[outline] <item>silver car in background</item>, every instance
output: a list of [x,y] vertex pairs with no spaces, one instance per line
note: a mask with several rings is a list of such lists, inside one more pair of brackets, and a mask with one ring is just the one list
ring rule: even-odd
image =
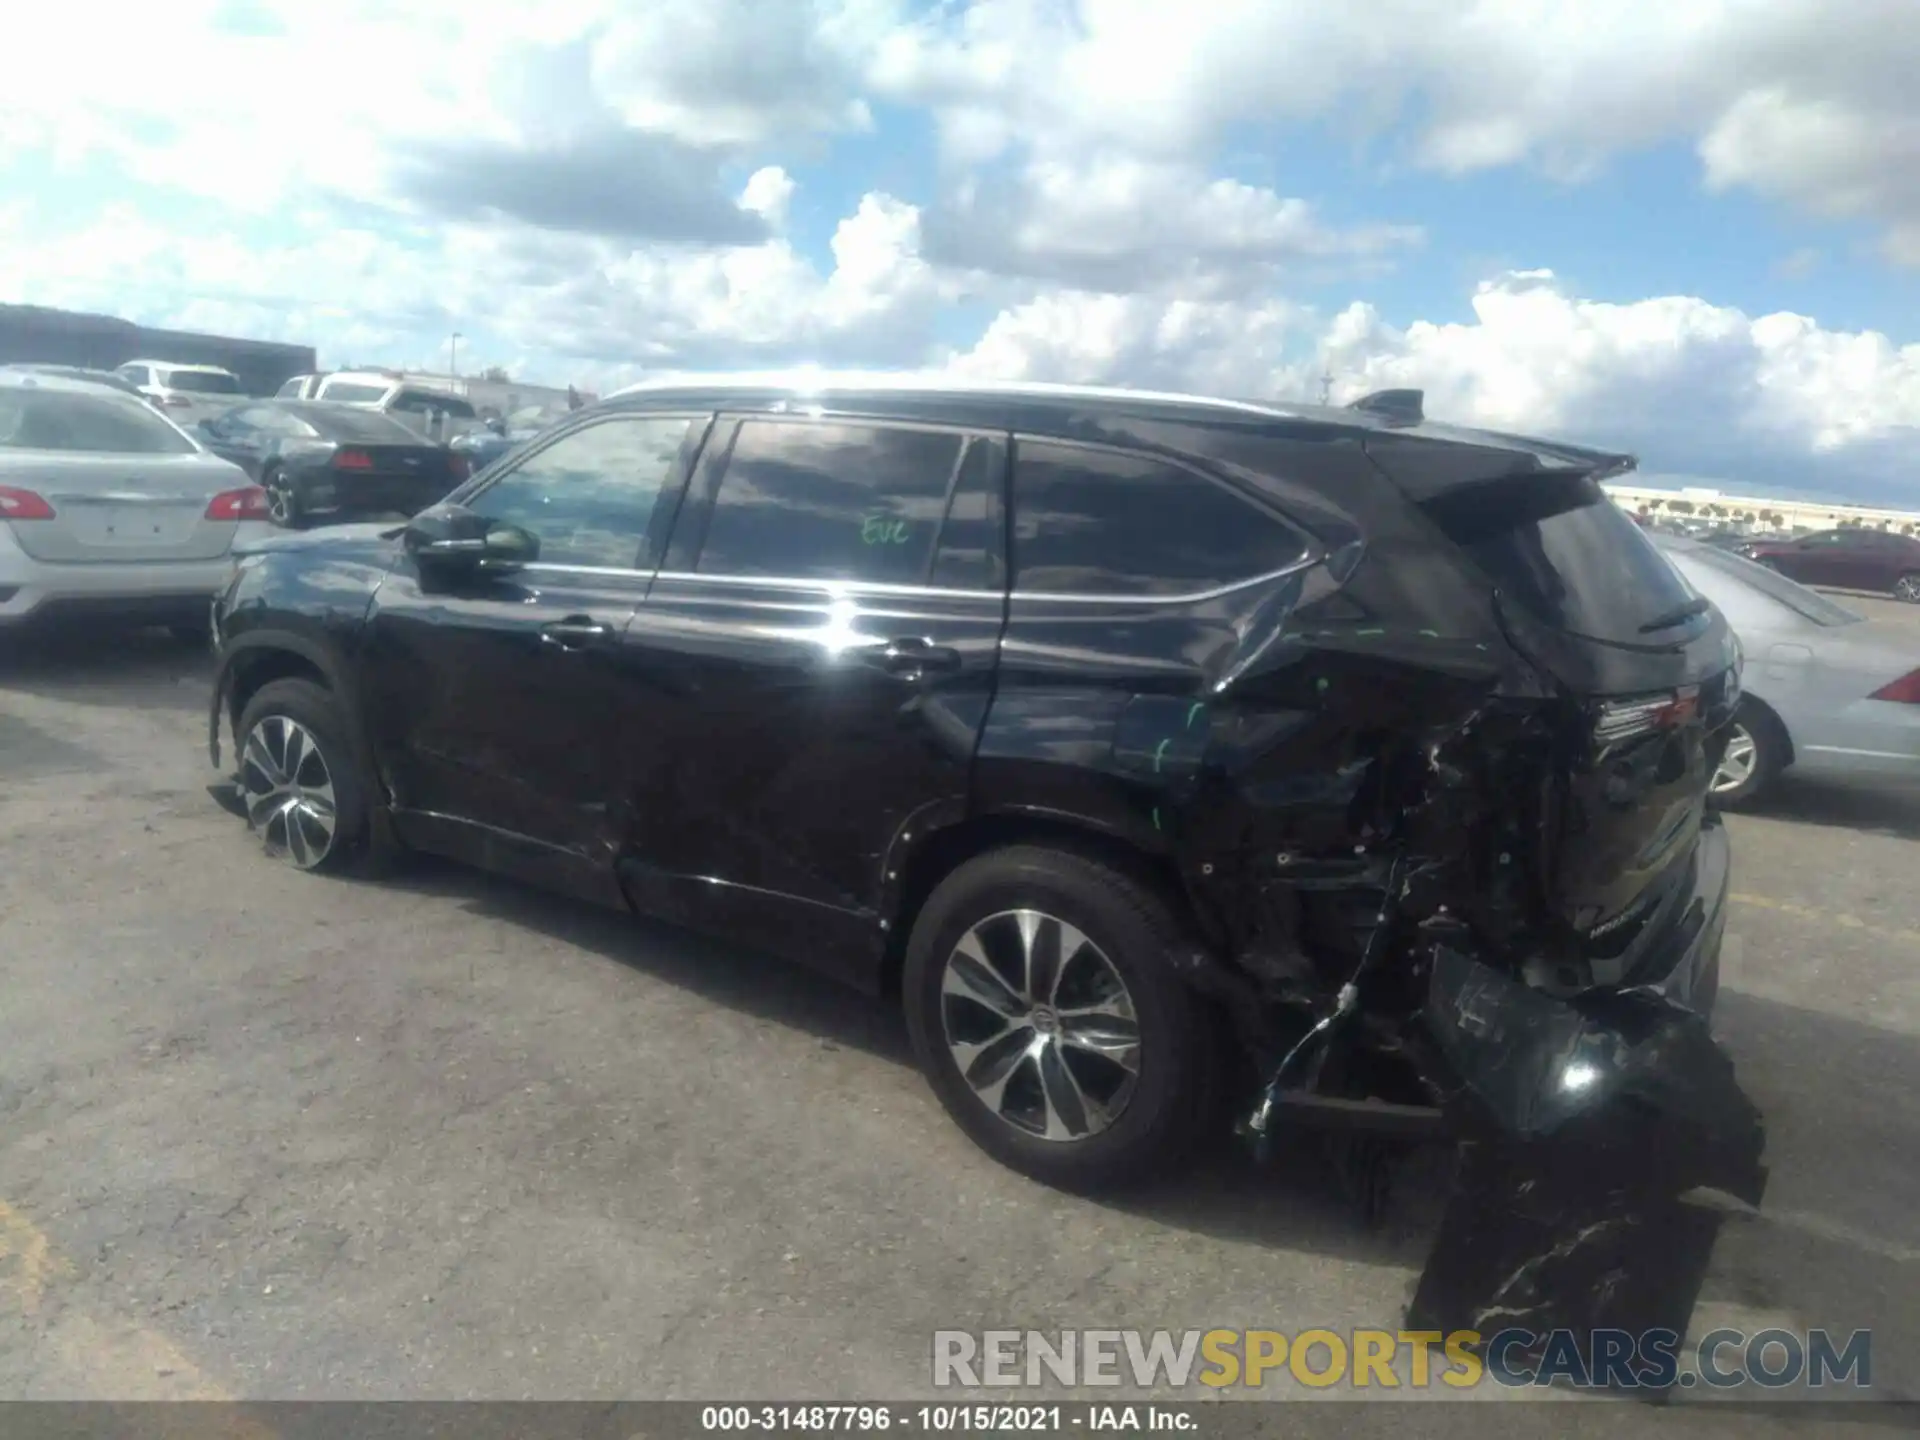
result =
[[1871,621],[1824,595],[1727,550],[1663,534],[1655,541],[1691,585],[1725,615],[1744,650],[1743,703],[1711,790],[1716,803],[1730,808],[1755,798],[1787,767],[1804,776],[1852,776],[1920,783],[1920,641],[1908,630]]
[[238,467],[209,453],[181,428],[138,399],[91,381],[0,371],[0,634],[42,620],[92,617],[130,625],[165,625],[199,637],[206,634],[211,597],[228,580],[235,543],[269,535],[265,493]]
[[223,411],[245,397],[244,387],[234,373],[218,366],[140,359],[123,363],[115,372],[134,385],[153,404],[182,426],[191,426],[204,417]]

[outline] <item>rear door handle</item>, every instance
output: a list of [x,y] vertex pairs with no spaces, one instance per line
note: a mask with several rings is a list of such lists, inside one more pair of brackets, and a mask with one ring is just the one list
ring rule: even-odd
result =
[[961,668],[962,658],[958,649],[932,644],[924,639],[907,637],[890,640],[860,651],[863,662],[895,675],[912,675],[937,672],[951,672]]
[[588,648],[611,640],[615,633],[613,627],[585,616],[573,616],[544,625],[540,633],[542,643],[570,651]]

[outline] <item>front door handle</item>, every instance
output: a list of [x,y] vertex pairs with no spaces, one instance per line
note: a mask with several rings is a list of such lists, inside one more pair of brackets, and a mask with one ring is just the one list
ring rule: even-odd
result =
[[549,624],[543,627],[540,633],[542,643],[570,651],[588,648],[609,641],[614,635],[613,627],[584,616],[572,616]]
[[936,672],[952,672],[961,668],[962,658],[957,648],[935,645],[916,636],[890,640],[864,649],[859,653],[865,663],[892,674],[910,676]]

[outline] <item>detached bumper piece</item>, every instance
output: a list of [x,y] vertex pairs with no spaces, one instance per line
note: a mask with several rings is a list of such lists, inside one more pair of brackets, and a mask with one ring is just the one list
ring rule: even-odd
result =
[[1686,1332],[1726,1211],[1759,1204],[1766,1182],[1763,1121],[1701,1017],[1654,994],[1617,993],[1593,1001],[1556,1001],[1454,951],[1435,956],[1425,1020],[1459,1086],[1449,1108],[1461,1146],[1455,1185],[1408,1316],[1410,1326],[1444,1331],[1475,1330],[1488,1342],[1503,1330],[1571,1331],[1584,1349],[1596,1329]]

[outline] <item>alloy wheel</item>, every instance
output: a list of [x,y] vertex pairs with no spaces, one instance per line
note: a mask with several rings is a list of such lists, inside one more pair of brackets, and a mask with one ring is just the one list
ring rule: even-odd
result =
[[266,486],[269,518],[273,523],[284,527],[290,525],[293,517],[292,499],[290,490],[276,478]]
[[1744,724],[1736,722],[1729,737],[1724,754],[1711,782],[1710,789],[1713,795],[1722,795],[1738,789],[1749,782],[1755,774],[1759,761],[1759,747],[1752,733]]
[[249,733],[241,753],[240,778],[248,821],[269,852],[301,869],[311,869],[323,863],[333,848],[338,821],[333,779],[325,754],[312,732],[287,716],[269,715],[260,720]]
[[1898,599],[1911,603],[1920,603],[1920,574],[1911,574],[1902,577],[1897,581],[1894,593]]
[[1140,1032],[1132,995],[1111,960],[1079,929],[1042,911],[1022,909],[991,915],[964,933],[947,959],[941,981],[941,1007],[945,1042],[961,1076],[978,1100],[1000,1121],[1030,1136],[1066,1143],[1104,1132],[1118,1118],[1133,1095],[1140,1069]]

